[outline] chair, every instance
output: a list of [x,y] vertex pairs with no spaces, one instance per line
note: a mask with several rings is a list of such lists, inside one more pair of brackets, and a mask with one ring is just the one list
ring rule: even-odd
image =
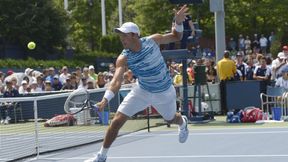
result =
[[[14,119],[14,123],[17,123],[18,119],[17,112],[21,113],[20,114],[20,120],[23,120],[23,116],[21,104],[16,102],[10,103],[12,102],[8,102],[6,103],[1,103],[1,108],[12,109],[13,109]],[[2,118],[4,118],[3,116]]]
[[14,117],[14,119],[15,123],[19,121],[17,116],[17,112],[21,113],[20,114],[20,120],[23,121],[23,116],[21,103],[13,103]]
[[284,121],[288,121],[288,115],[287,117],[288,113],[288,92],[284,92],[282,96],[282,107],[283,105],[282,117]]
[[285,89],[282,87],[277,87],[267,86],[267,91],[265,95],[265,93],[261,93],[260,95],[261,105],[261,109],[265,112],[267,113],[268,117],[270,117],[270,112],[272,112],[272,116],[274,115],[272,110],[271,109],[271,108],[276,107],[280,107],[283,115],[283,112],[285,111],[282,111],[284,106],[282,95],[285,93]]

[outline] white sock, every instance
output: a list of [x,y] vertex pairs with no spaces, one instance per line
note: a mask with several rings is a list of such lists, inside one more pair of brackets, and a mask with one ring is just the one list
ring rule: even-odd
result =
[[185,129],[186,125],[186,120],[182,117],[183,122],[180,126],[180,129]]
[[106,156],[107,152],[108,152],[109,148],[105,148],[102,146],[99,152],[101,155]]

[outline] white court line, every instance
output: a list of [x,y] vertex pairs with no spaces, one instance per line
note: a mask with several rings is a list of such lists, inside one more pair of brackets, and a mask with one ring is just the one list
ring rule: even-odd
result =
[[[265,155],[267,154],[259,155],[256,154],[252,155],[195,155],[169,156],[112,156],[108,156],[108,159],[171,159],[171,158],[175,159],[179,159],[183,158],[187,159],[191,158],[265,158],[284,157],[288,157],[288,155],[287,154],[283,154]],[[82,157],[64,158],[41,158],[41,157],[38,159],[47,160],[81,160],[90,158],[92,157]],[[28,161],[33,161],[32,159]]]
[[[193,136],[214,135],[234,135],[257,134],[287,134],[288,132],[288,131],[261,131],[256,131],[254,132],[225,132],[209,133],[211,132],[204,133],[190,132],[189,136]],[[175,132],[175,133],[156,134],[142,134],[138,133],[130,134],[122,136],[122,138],[126,137],[137,136],[149,137],[166,136],[174,136],[179,134]]]
[[[249,132],[217,132],[213,133],[213,132],[200,133],[194,132],[190,132],[189,136],[201,136],[220,135],[240,135],[259,134],[287,134],[288,132],[288,131],[254,131],[256,132],[251,131]],[[144,133],[142,132],[137,132],[128,134],[118,137],[118,138],[133,137],[148,137],[167,136],[176,136],[179,134],[176,132],[174,133],[168,132],[164,134],[156,134],[152,132],[153,133],[148,133],[144,132],[146,134],[142,134]],[[76,135],[74,136],[70,135],[71,136],[58,136],[46,137],[42,137],[40,136],[39,140],[48,139],[83,139],[83,136]],[[20,136],[22,137],[8,137],[6,138],[10,140],[25,139],[31,139],[35,137],[24,137]],[[92,138],[101,138],[105,136],[103,135],[96,135],[88,136],[90,135],[84,137],[89,139]]]

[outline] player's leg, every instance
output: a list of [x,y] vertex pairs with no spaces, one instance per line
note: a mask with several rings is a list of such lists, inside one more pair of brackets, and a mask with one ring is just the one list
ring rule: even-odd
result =
[[106,133],[104,140],[103,145],[100,150],[95,157],[85,161],[86,162],[105,162],[107,155],[109,149],[112,144],[116,138],[120,129],[125,123],[128,119],[129,118],[138,112],[142,111],[150,105],[151,105],[149,99],[149,94],[137,86],[135,87],[134,87],[132,91],[128,93],[128,94],[120,105]]
[[129,117],[126,115],[118,111],[117,112],[114,117],[106,133],[103,143],[103,148],[109,148],[113,142],[116,138],[120,129],[125,123],[128,119]]
[[152,104],[155,108],[168,123],[175,124],[179,125],[179,142],[182,143],[186,142],[187,138],[188,138],[189,132],[187,125],[188,125],[188,120],[186,116],[181,116],[181,114],[177,112],[176,111],[176,94],[175,89],[172,85],[167,91],[156,94],[152,98]]
[[108,128],[104,138],[103,144],[100,150],[95,157],[89,159],[84,162],[105,162],[107,157],[107,153],[112,143],[113,143],[117,136],[120,129],[125,123],[128,119],[129,117],[126,115],[118,111],[117,111]]

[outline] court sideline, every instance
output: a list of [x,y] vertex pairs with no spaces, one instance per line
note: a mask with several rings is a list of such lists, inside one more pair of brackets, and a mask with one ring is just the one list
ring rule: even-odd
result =
[[[149,133],[145,131],[138,132],[121,137],[116,140],[109,152],[107,162],[163,162],[189,162],[193,161],[198,162],[205,162],[209,161],[218,162],[227,162],[232,160],[236,162],[240,161],[251,162],[255,162],[259,161],[264,162],[281,162],[288,161],[288,140],[286,139],[288,134],[288,128],[255,128],[203,129],[197,129],[193,130],[193,126],[189,127],[190,133],[188,141],[183,144],[178,143],[177,131],[176,128],[169,128],[161,130],[158,128]],[[101,143],[96,143],[72,149],[41,155],[39,160],[30,159],[24,161],[41,162],[52,162],[56,161],[63,162],[80,162],[92,156],[101,147]]]

